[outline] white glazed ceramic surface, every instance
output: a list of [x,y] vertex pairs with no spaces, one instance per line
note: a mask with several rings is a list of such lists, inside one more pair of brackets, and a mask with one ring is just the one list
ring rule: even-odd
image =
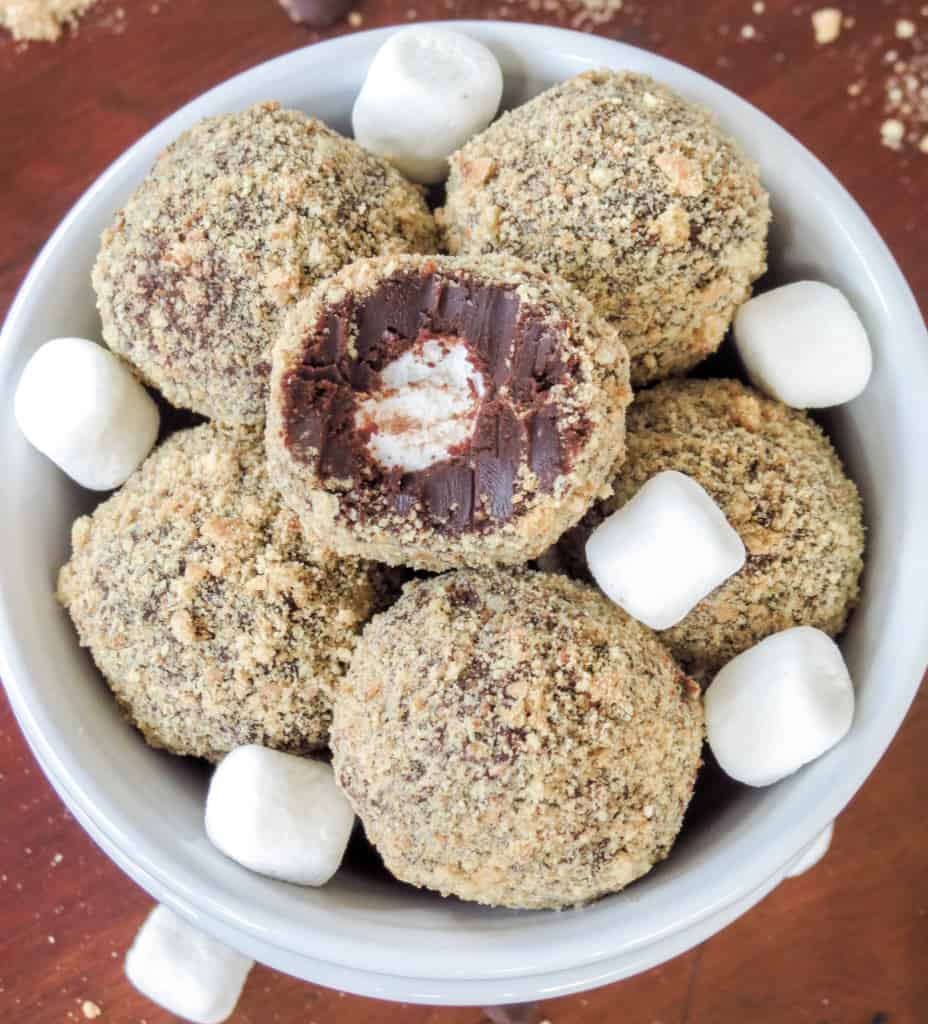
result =
[[926,663],[928,545],[919,519],[928,507],[928,478],[922,407],[928,391],[928,339],[917,306],[887,249],[854,201],[812,156],[764,115],[709,80],[646,52],[594,37],[538,26],[478,22],[459,25],[492,48],[504,66],[507,105],[520,103],[550,84],[593,66],[645,70],[714,111],[759,163],[773,198],[772,266],[778,281],[813,277],[838,286],[848,295],[869,330],[875,350],[875,373],[866,395],[829,416],[829,425],[866,502],[869,550],[863,600],[842,644],[859,692],[856,719],[848,738],[825,757],[769,790],[734,790],[716,812],[686,831],[669,860],[628,890],[582,910],[539,914],[487,910],[346,870],[321,890],[303,889],[257,877],[222,856],[206,841],[202,821],[207,776],[201,767],[151,751],[124,721],[53,597],[56,570],[68,555],[70,521],[94,504],[19,436],[11,416],[14,385],[28,357],[44,340],[59,335],[100,336],[89,276],[100,233],[165,145],[198,119],[268,98],[308,111],[344,132],[367,66],[389,30],[352,35],[278,58],[211,90],[153,130],[111,167],[78,203],[39,256],[11,309],[0,342],[0,495],[0,671],[18,719],[39,761],[75,816],[114,860],[155,896],[217,937],[282,970],[316,982],[364,994],[408,1001],[482,1004],[550,996],[610,982],[668,959],[718,930],[772,889],[805,846],[838,814],[873,768],[902,721]]

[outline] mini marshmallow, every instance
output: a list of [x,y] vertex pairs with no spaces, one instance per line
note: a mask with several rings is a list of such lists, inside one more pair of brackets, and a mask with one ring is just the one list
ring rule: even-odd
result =
[[84,488],[108,491],[122,484],[153,448],[159,429],[159,412],[153,400],[123,362],[102,346],[81,338],[60,338],[45,343],[29,360],[17,386],[13,408],[18,425],[29,442]]
[[409,179],[426,185],[443,181],[448,172],[447,158],[472,136],[486,128],[496,114],[502,96],[503,80],[498,61],[486,47],[468,36],[448,29],[416,26],[394,33],[375,55],[353,109],[353,127],[355,138],[363,147],[390,160]]
[[586,542],[586,558],[591,573],[604,594],[631,615],[655,630],[667,629],[682,620],[703,598],[743,566],[746,555],[744,544],[710,496],[694,479],[670,469],[649,479],[631,500],[601,523]]
[[236,748],[221,761],[213,774],[207,797],[205,822],[208,838],[221,852],[249,869],[266,876],[301,885],[321,886],[333,876],[341,863],[354,823],[354,812],[342,792],[337,788],[331,767],[323,763],[253,745]]
[[791,878],[798,877],[812,868],[823,858],[830,848],[835,824],[831,823],[802,851],[784,877]]
[[721,768],[732,778],[752,786],[767,786],[789,775],[826,752],[846,735],[853,719],[855,699],[852,682],[839,647],[823,631],[803,625],[774,634],[730,661],[715,677],[704,697],[707,740]]
[[231,1016],[240,997],[243,986],[254,962],[212,939],[185,922],[164,905],[158,905],[144,923],[126,957],[125,969],[129,982],[145,996],[171,1013],[198,1024],[220,1024]]
[[733,326],[735,343],[746,370],[753,384],[767,394],[795,408],[824,408],[848,402],[864,391],[872,372],[872,353],[867,333],[857,314],[840,291],[821,282],[803,281],[778,288],[750,299],[737,310]]

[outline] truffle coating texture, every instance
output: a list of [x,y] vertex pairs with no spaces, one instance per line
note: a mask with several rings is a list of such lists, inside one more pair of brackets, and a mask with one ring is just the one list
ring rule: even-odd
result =
[[601,314],[618,325],[631,356],[631,379],[634,387],[688,370],[719,347],[737,307],[750,296],[752,282],[765,271],[769,202],[755,166],[719,128],[711,115],[654,80],[639,74],[603,70],[586,72],[555,86],[505,115],[451,156],[446,205],[437,215],[449,252],[467,254],[505,252],[536,262],[581,288]]
[[578,528],[562,539],[561,547],[575,569],[583,564],[583,545],[593,527],[631,498],[649,478],[667,469],[690,475],[711,495],[744,542],[748,554],[744,567],[705,598],[679,623],[659,635],[685,670],[705,681],[729,660],[774,632],[800,625],[815,626],[834,636],[842,630],[858,596],[858,583],[863,564],[864,534],[860,496],[825,434],[807,414],[766,398],[752,388],[732,379],[666,381],[637,395],[628,413],[627,458],[614,482],[614,496],[594,506]]
[[[309,540],[330,546],[342,554],[372,558],[385,563],[438,571],[469,566],[523,563],[541,553],[584,514],[596,498],[606,496],[611,475],[623,452],[625,410],[631,400],[627,352],[616,330],[595,314],[590,303],[575,289],[521,261],[493,255],[473,259],[406,255],[357,261],[323,283],[292,311],[274,348],[266,443],[272,480],[299,515]],[[432,517],[421,503],[399,512],[379,479],[345,480],[323,477],[319,470],[320,452],[289,443],[284,414],[291,381],[301,375],[312,334],[327,312],[347,298],[359,304],[393,278],[410,274],[432,275],[439,281],[473,280],[510,290],[518,297],[520,307],[558,336],[562,358],[571,368],[548,392],[547,401],[558,410],[556,422],[563,436],[578,439],[569,463],[546,488],[523,461],[518,468],[512,512],[496,520],[491,510],[476,507],[476,528],[454,530]],[[352,491],[364,487],[367,506],[363,516],[351,505]]]
[[402,881],[490,905],[540,909],[578,905],[623,888],[667,855],[679,830],[700,762],[704,718],[697,685],[683,675],[654,635],[587,586],[556,576],[527,571],[467,570],[408,584],[400,601],[367,625],[336,700],[332,736],[335,774],[389,870]]
[[376,566],[350,559],[330,560],[306,544],[295,516],[284,508],[268,483],[263,448],[258,434],[206,424],[175,434],[157,449],[118,492],[72,525],[72,557],[59,574],[58,595],[124,711],[153,747],[214,760],[238,745],[253,743],[293,752],[307,752],[324,746],[328,739],[332,696],[349,662],[360,626],[387,595],[387,581]]
[[434,224],[420,191],[385,162],[313,119],[270,102],[200,122],[169,146],[103,236],[93,275],[105,343],[175,404],[233,426],[263,421],[272,342],[287,309],[321,280],[356,258],[391,252],[434,250]]

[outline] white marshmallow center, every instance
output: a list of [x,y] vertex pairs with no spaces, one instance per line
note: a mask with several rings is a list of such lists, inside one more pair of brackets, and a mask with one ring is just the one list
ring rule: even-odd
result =
[[455,338],[426,338],[387,365],[381,373],[380,387],[357,405],[354,424],[358,430],[371,433],[366,447],[374,459],[384,468],[416,473],[453,456],[455,448],[466,443],[474,432],[481,399],[485,391],[484,377],[473,363],[467,344]]

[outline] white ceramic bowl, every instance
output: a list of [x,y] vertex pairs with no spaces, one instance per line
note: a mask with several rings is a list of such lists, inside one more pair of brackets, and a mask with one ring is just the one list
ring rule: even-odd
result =
[[344,132],[367,65],[388,30],[353,35],[290,54],[242,74],[199,98],[149,133],[106,172],[73,209],[39,256],[9,313],[0,344],[0,524],[0,674],[31,748],[72,812],[109,855],[152,895],[218,938],[273,966],[314,982],[377,997],[436,1003],[483,1004],[548,997],[617,980],[667,959],[717,931],[777,884],[790,864],[863,783],[897,730],[916,690],[926,661],[928,610],[924,516],[928,501],[923,408],[928,389],[928,340],[919,311],[892,257],[860,209],[822,165],[767,117],[709,80],[648,53],[598,38],[543,27],[496,23],[463,23],[460,27],[487,43],[502,61],[510,106],[587,67],[609,66],[647,71],[718,113],[722,122],[759,161],[775,207],[770,259],[779,278],[816,277],[844,289],[865,321],[875,348],[875,373],[866,395],[829,417],[834,437],[864,495],[870,530],[864,595],[842,644],[858,688],[857,718],[848,739],[821,760],[768,790],[737,789],[687,830],[668,861],[630,889],[582,910],[556,914],[492,911],[416,891],[372,875],[347,871],[322,890],[307,890],[260,878],[228,861],[207,843],[202,824],[206,776],[200,767],[151,751],[126,724],[52,596],[56,571],[68,555],[69,522],[94,503],[21,439],[12,419],[13,387],[28,356],[43,341],[55,335],[100,336],[89,276],[100,233],[164,146],[197,119],[268,98],[314,113]]

